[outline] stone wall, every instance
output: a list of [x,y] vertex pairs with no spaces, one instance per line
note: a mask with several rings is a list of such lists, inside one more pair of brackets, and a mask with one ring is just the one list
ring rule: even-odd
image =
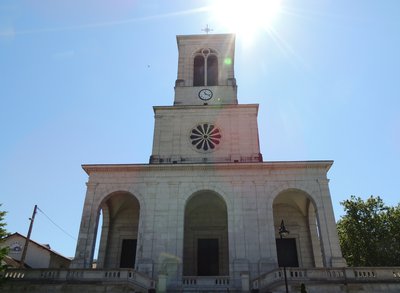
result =
[[[183,273],[185,228],[185,208],[195,194],[207,191],[217,195],[226,206],[228,259],[230,276],[240,281],[240,273],[249,272],[251,279],[277,267],[276,242],[277,232],[282,216],[288,217],[288,228],[298,240],[300,259],[300,265],[309,266],[317,266],[316,258],[325,267],[344,265],[344,261],[335,263],[331,260],[341,259],[333,213],[326,177],[331,162],[309,162],[238,164],[209,164],[186,165],[182,164],[158,165],[106,165],[84,166],[90,176],[75,260],[73,267],[89,267],[93,256],[89,254],[95,244],[97,214],[103,202],[115,192],[124,192],[136,200],[140,207],[139,223],[137,227],[138,244],[136,257],[137,269],[156,279],[159,272],[169,270],[168,284],[180,284]],[[310,220],[308,204],[312,203],[313,209],[311,219],[315,218],[318,225]],[[284,202],[274,201],[284,193]],[[137,225],[131,220],[131,227]],[[319,231],[311,233],[318,226]],[[276,203],[279,207],[274,210]]]

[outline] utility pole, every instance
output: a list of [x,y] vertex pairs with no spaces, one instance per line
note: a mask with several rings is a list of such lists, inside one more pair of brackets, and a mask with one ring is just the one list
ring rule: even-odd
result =
[[21,258],[20,263],[20,268],[24,268],[24,265],[27,251],[29,240],[30,242],[30,236],[31,234],[34,221],[37,210],[37,205],[35,205],[34,208],[33,213],[31,218],[29,218],[30,220],[30,224],[24,247],[23,249]]

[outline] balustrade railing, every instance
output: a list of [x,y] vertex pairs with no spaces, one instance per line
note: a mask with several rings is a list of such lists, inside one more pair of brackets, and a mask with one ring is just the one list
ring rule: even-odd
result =
[[7,279],[16,281],[21,280],[27,281],[32,280],[48,280],[64,282],[65,281],[79,281],[79,282],[100,280],[104,282],[124,282],[131,283],[144,289],[148,289],[155,288],[155,281],[144,275],[136,271],[129,269],[119,269],[113,270],[93,269],[89,270],[85,269],[15,269],[9,269],[2,273],[3,277]]
[[[352,268],[347,268],[286,268],[287,274],[287,279],[289,283],[295,283],[319,281],[330,282],[334,283],[341,282],[345,283],[374,282],[400,282],[400,268],[396,267],[390,268],[391,267]],[[270,289],[277,285],[281,285],[284,280],[284,275],[283,268],[277,269],[262,275],[252,281],[252,288],[261,290]]]
[[222,288],[226,288],[230,287],[230,280],[229,276],[184,276],[182,279],[182,284],[183,288],[198,288],[203,287]]
[[[14,281],[48,280],[52,282],[73,282],[98,281],[114,283],[129,283],[144,289],[151,289],[156,287],[155,281],[144,275],[136,271],[129,269],[117,269],[111,270],[95,269],[9,269],[1,273],[1,277]],[[294,284],[314,282],[335,283],[366,283],[370,282],[383,283],[400,283],[400,267],[392,267],[348,268],[286,268],[288,282]],[[184,276],[182,279],[182,288],[185,289],[207,288],[207,287],[222,291],[234,287],[229,276]],[[282,285],[284,281],[284,273],[282,267],[262,275],[251,282],[251,288],[263,291],[269,290]]]

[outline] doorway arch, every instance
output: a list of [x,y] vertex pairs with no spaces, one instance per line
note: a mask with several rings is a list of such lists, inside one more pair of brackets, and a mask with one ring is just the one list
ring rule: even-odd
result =
[[[283,266],[294,267],[298,266],[303,267],[323,267],[322,250],[317,213],[317,209],[313,199],[308,193],[298,189],[288,189],[279,193],[273,201],[273,211],[275,235],[276,240],[278,265]],[[282,219],[290,235],[280,240],[279,229]]]
[[229,256],[228,233],[228,216],[226,203],[220,195],[212,191],[205,190],[197,192],[189,198],[185,206],[184,225],[184,241],[183,264],[183,276],[208,276],[229,275]]
[[140,208],[139,202],[133,194],[123,191],[119,191],[111,194],[104,199],[100,206],[103,217],[99,247],[97,266],[99,268],[134,268],[136,261],[136,255],[138,235]]

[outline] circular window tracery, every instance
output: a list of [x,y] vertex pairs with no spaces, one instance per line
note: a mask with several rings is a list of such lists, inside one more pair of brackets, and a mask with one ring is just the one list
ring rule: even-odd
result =
[[213,150],[220,142],[222,137],[219,129],[212,124],[204,123],[197,126],[191,130],[190,137],[191,142],[194,147],[199,150],[208,151]]

